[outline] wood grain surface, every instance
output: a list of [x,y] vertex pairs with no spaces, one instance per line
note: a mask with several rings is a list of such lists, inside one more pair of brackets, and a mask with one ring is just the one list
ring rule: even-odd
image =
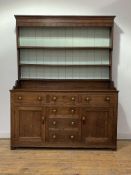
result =
[[118,141],[118,151],[94,150],[79,150],[57,149],[22,149],[10,150],[10,141],[5,139],[6,140],[0,140],[0,175],[25,175],[23,174],[30,175],[131,175],[131,141]]

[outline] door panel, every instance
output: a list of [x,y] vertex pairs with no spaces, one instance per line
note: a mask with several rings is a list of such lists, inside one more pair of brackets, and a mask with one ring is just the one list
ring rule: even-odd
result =
[[45,126],[42,116],[43,118],[43,111],[41,107],[17,107],[15,110],[15,133],[17,133],[16,137],[17,139],[18,140],[24,142],[24,141],[35,142],[43,142],[45,138]]
[[90,145],[97,145],[106,144],[110,142],[111,143],[112,141],[114,128],[113,127],[113,109],[109,108],[92,108],[88,109],[84,109],[83,111],[82,120],[82,138],[84,143]]

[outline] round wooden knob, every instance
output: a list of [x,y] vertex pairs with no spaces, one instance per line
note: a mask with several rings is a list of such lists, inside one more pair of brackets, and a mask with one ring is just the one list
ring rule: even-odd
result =
[[91,99],[88,97],[87,96],[85,100],[88,101]]
[[74,125],[76,123],[73,121],[72,120],[71,125]]
[[52,138],[55,139],[56,139],[56,135],[53,135]]
[[56,125],[56,121],[53,121],[53,125]]
[[54,112],[52,113],[56,113],[57,110],[55,109],[51,110]]
[[20,96],[18,96],[18,100],[22,100],[22,97]]
[[70,138],[73,139],[74,139],[74,135],[71,135]]
[[55,96],[52,98],[54,102],[55,100],[56,102],[57,97]]
[[42,99],[42,97],[39,96],[38,99],[40,102]]
[[43,125],[44,124],[45,118],[43,115],[42,120]]
[[106,97],[106,101],[110,101],[110,97]]
[[71,100],[74,101],[75,101],[75,97],[72,97]]
[[44,115],[42,118],[43,122],[45,119]]
[[71,109],[71,112],[74,113],[76,111],[73,109]]
[[84,115],[82,118],[82,121],[86,121],[84,120],[86,119]]

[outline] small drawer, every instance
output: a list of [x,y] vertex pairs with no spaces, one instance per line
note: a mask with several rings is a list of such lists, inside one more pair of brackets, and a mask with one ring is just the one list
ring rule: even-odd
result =
[[49,116],[58,116],[58,117],[67,115],[70,116],[78,116],[79,114],[79,108],[73,107],[51,107],[47,108],[48,117]]
[[48,133],[48,135],[46,139],[47,142],[54,142],[52,143],[59,142],[63,142],[68,144],[69,143],[79,142],[81,138],[81,135],[79,134],[80,133],[72,130],[65,131],[61,130],[49,130]]
[[61,129],[66,128],[77,128],[75,129],[80,128],[80,121],[81,123],[80,118],[76,117],[76,118],[67,117],[69,118],[65,117],[67,118],[50,118],[50,116],[47,120],[47,127],[50,128],[57,128]]
[[52,104],[77,104],[79,100],[78,97],[78,95],[70,93],[70,94],[67,93],[63,94],[53,93],[55,94],[50,94],[46,96],[47,103]]
[[82,96],[81,94],[82,104],[90,106],[111,106],[115,104],[116,103],[116,99],[114,95],[108,94],[103,94],[105,95],[101,94],[92,94],[94,95],[90,94],[83,94]]
[[42,94],[41,96],[41,93],[33,93],[27,92],[29,93],[25,92],[20,92],[22,93],[16,93],[13,95],[13,99],[14,103],[21,104],[32,104],[30,105],[35,104],[33,105],[41,104],[45,102],[45,98]]

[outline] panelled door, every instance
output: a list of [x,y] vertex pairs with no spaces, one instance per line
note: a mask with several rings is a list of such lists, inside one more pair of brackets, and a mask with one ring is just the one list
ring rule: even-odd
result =
[[87,108],[83,109],[82,116],[81,115],[82,123],[82,139],[85,144],[93,147],[96,146],[96,147],[110,145],[108,144],[112,144],[113,140],[114,130],[115,128],[114,123],[113,125],[115,119],[114,118],[113,108],[102,108],[98,107],[100,108]]
[[36,144],[40,144],[44,142],[45,138],[45,130],[44,111],[42,107],[32,107],[23,106],[19,107],[15,107],[14,115],[12,116],[15,118],[12,118],[14,126],[13,125],[14,132],[12,133],[16,133],[12,136],[16,139],[14,140],[21,142],[23,146],[24,144],[26,147],[28,143],[29,146],[30,144],[35,142]]

